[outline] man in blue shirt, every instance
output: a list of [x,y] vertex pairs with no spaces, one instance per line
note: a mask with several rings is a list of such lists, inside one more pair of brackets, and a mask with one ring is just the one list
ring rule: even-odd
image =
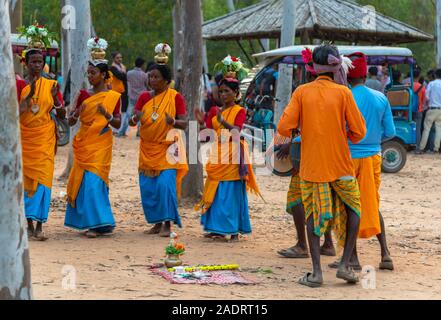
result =
[[[348,76],[348,80],[352,88],[352,92],[357,105],[365,120],[367,131],[365,138],[357,144],[353,144],[349,142],[350,149],[354,164],[355,171],[355,175],[358,181],[361,195],[361,218],[360,223],[359,238],[369,238],[375,235],[379,241],[381,248],[381,258],[380,269],[384,269],[393,270],[393,263],[387,245],[383,217],[379,211],[380,201],[379,190],[381,178],[381,144],[384,140],[393,138],[396,134],[390,104],[386,97],[383,93],[368,88],[365,84],[367,73],[367,61],[366,56],[362,53],[354,53],[348,56],[353,62],[354,68],[349,71]],[[355,269],[362,270],[357,255],[356,245],[354,251],[351,261],[351,266]],[[334,267],[336,263],[329,265]]]

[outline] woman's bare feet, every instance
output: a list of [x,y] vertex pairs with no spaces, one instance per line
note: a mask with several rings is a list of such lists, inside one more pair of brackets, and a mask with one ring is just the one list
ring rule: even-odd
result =
[[162,223],[157,223],[159,224],[155,224],[151,229],[145,231],[144,233],[147,234],[159,234],[160,232],[162,227]]
[[169,237],[171,232],[171,223],[172,222],[168,221],[164,223],[163,222],[161,229],[159,233],[160,237]]

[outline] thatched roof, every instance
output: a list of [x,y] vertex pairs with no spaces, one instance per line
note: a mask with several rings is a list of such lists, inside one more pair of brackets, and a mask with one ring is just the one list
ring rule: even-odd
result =
[[[304,36],[308,38],[338,41],[344,41],[356,43],[365,42],[376,44],[404,43],[433,40],[433,36],[418,29],[377,12],[369,14],[365,7],[352,2],[341,0],[297,0],[296,21],[296,36]],[[239,10],[230,14],[205,22],[203,26],[203,35],[205,39],[214,40],[232,40],[274,38],[280,38],[281,27],[282,23],[283,0],[271,0]],[[374,17],[373,23],[369,23],[368,17]]]

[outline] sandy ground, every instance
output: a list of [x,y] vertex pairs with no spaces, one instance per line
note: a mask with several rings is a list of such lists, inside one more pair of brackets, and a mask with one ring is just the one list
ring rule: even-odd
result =
[[[255,197],[250,196],[250,213],[254,233],[237,243],[212,243],[203,238],[198,216],[192,209],[193,203],[182,203],[180,211],[185,228],[178,231],[187,248],[183,263],[194,265],[201,264],[240,264],[247,276],[259,281],[257,285],[245,286],[237,285],[223,286],[173,285],[149,272],[148,266],[162,261],[167,239],[142,234],[148,228],[141,208],[137,172],[138,143],[132,130],[128,139],[115,139],[113,164],[110,177],[110,196],[117,224],[115,235],[111,238],[87,239],[76,231],[64,227],[65,204],[59,192],[65,191],[66,185],[58,181],[54,182],[52,207],[46,231],[50,238],[47,242],[30,241],[33,290],[35,299],[311,299],[441,299],[441,155],[409,156],[407,165],[400,173],[391,175],[384,174],[381,192],[382,200],[382,211],[385,219],[389,243],[396,270],[392,272],[378,270],[380,250],[376,240],[360,240],[359,245],[361,264],[375,266],[375,289],[367,289],[361,284],[351,286],[335,278],[335,271],[326,266],[335,259],[331,257],[323,257],[325,285],[319,289],[310,289],[297,284],[297,279],[312,268],[309,259],[296,260],[277,257],[277,250],[291,246],[296,238],[292,218],[283,211],[290,179],[271,176],[259,176],[258,181],[267,203]],[[56,178],[62,172],[67,156],[67,148],[60,148],[56,160]],[[70,277],[63,277],[63,273],[72,268],[76,268],[75,290],[64,289]]]

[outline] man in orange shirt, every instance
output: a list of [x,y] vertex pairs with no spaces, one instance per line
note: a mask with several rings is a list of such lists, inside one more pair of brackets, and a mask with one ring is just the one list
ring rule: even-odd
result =
[[299,280],[300,284],[312,287],[318,287],[322,285],[323,279],[320,261],[320,238],[331,224],[333,228],[339,245],[344,247],[343,255],[337,273],[337,277],[351,283],[358,283],[358,278],[349,266],[349,261],[357,238],[360,220],[360,196],[357,181],[354,177],[354,169],[347,140],[357,143],[363,138],[366,132],[365,122],[354,100],[351,92],[346,86],[346,72],[337,48],[328,44],[316,47],[313,53],[314,69],[319,75],[316,80],[300,87],[295,91],[278,125],[278,133],[283,136],[292,137],[293,130],[300,129],[302,137],[300,178],[301,182],[302,199],[305,209],[308,238],[313,265],[313,272],[307,274]]

